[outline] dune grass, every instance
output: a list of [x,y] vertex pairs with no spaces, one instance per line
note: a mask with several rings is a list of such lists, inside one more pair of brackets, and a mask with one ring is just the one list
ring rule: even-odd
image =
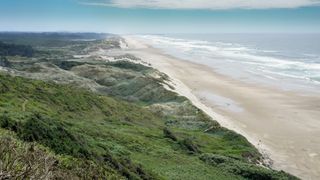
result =
[[[210,153],[237,159],[235,162],[240,162],[245,165],[250,163],[245,155],[250,153],[252,158],[259,158],[257,151],[242,137],[232,132],[219,127],[205,134],[201,128],[194,130],[190,130],[173,126],[169,129],[176,139],[168,138],[164,130],[166,119],[157,116],[147,109],[137,105],[108,97],[94,94],[68,85],[61,85],[0,74],[0,121],[1,127],[14,132],[19,139],[25,142],[35,142],[50,149],[54,154],[73,157],[84,161],[91,160],[96,166],[103,163],[106,169],[113,169],[109,172],[116,172],[129,179],[210,179],[214,178],[223,179],[243,179],[242,174],[233,173],[233,171],[221,171],[221,167],[212,166],[201,159],[203,153]],[[277,172],[267,169],[272,174]]]

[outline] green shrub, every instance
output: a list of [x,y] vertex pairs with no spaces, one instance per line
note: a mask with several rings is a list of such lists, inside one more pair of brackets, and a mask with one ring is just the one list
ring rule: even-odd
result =
[[31,46],[27,45],[23,45],[9,44],[1,42],[0,43],[0,56],[14,56],[18,55],[19,56],[32,57],[35,51],[34,50]]
[[189,151],[193,153],[200,153],[200,150],[197,144],[190,138],[185,138],[179,142],[182,147]]
[[8,86],[4,83],[3,84],[0,80],[0,93],[4,94],[5,93],[9,91],[10,90]]
[[21,123],[19,122],[13,121],[9,116],[7,112],[4,112],[0,117],[0,127],[6,129],[16,132],[20,131],[21,129]]
[[135,71],[143,71],[150,70],[151,68],[137,63],[133,63],[128,61],[124,61],[120,60],[121,61],[109,62],[106,64],[108,65],[124,69],[129,69]]
[[0,66],[7,67],[11,67],[11,62],[6,59],[8,58],[1,56],[0,59]]
[[69,70],[73,68],[73,67],[78,66],[85,64],[86,63],[74,61],[56,61],[53,63],[62,69],[67,70]]
[[217,165],[231,161],[231,159],[225,156],[214,154],[204,154],[200,156],[200,159],[207,163],[211,165],[217,166]]
[[87,158],[91,155],[86,148],[87,146],[83,139],[71,133],[66,129],[66,125],[62,122],[58,120],[53,119],[41,116],[40,114],[34,114],[24,123],[21,129],[18,133],[18,136],[23,140],[31,142],[36,141],[41,143],[49,147],[57,153],[60,154],[66,154],[71,155],[77,157],[82,157]]
[[299,179],[286,173],[282,171],[277,172],[273,170],[263,167],[252,164],[247,163],[228,157],[220,155],[214,154],[204,154],[200,156],[200,159],[208,164],[221,168],[224,171],[237,175],[241,176],[247,179],[254,180],[275,180],[279,179],[286,180],[292,180]]
[[163,129],[164,137],[171,139],[171,140],[176,141],[178,140],[176,136],[167,128],[167,127]]
[[120,172],[120,174],[129,179],[141,179],[145,180],[158,179],[156,175],[148,172],[143,169],[141,165],[133,163],[130,159],[123,157],[117,157],[111,155],[111,154],[107,154],[102,157],[104,157],[104,161],[108,162],[111,166],[112,167]]

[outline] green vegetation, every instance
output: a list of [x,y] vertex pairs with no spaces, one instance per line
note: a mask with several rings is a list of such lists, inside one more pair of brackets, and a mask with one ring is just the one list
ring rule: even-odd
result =
[[[147,110],[138,106],[103,96],[96,95],[86,91],[69,86],[55,84],[4,75],[0,75],[0,96],[1,127],[15,132],[18,138],[27,142],[36,142],[47,147],[56,154],[78,158],[84,161],[89,160],[96,163],[103,162],[108,165],[105,169],[111,169],[128,178],[146,179],[171,177],[191,179],[209,177],[218,177],[222,179],[228,179],[228,177],[242,177],[230,171],[222,172],[213,166],[206,165],[197,157],[204,153],[212,153],[236,158],[245,165],[249,167],[249,162],[244,155],[250,153],[254,156],[258,156],[256,150],[242,137],[232,132],[219,128],[215,132],[205,133],[201,130],[191,131],[175,127],[170,137],[174,132],[176,141],[168,138],[168,132],[163,131],[165,121],[159,118]],[[234,141],[234,137],[240,139],[240,141]],[[185,171],[190,171],[190,174],[185,174]],[[198,173],[193,174],[196,168]]]
[[0,66],[6,67],[10,67],[11,65],[11,64],[7,59],[7,58],[2,56],[1,58],[0,56]]
[[[150,176],[138,165],[136,165],[124,157],[113,155],[109,150],[108,146],[104,144],[106,139],[102,139],[103,136],[108,136],[110,132],[106,122],[121,124],[121,120],[125,124],[147,118],[151,123],[154,118],[151,114],[140,108],[135,106],[131,106],[124,102],[118,102],[109,98],[100,96],[68,86],[64,86],[38,81],[32,81],[21,78],[14,78],[9,76],[1,75],[0,77],[1,100],[0,109],[4,110],[0,120],[1,127],[15,132],[20,139],[29,142],[37,142],[49,148],[57,154],[68,155],[77,158],[92,160],[97,162],[101,161],[110,165],[107,167],[119,170],[123,176],[130,178],[144,176]],[[26,102],[24,112],[21,106]],[[105,127],[102,123],[106,123]]]
[[60,47],[67,46],[72,44],[76,44],[78,45],[95,40],[101,40],[113,35],[108,34],[86,33],[33,33],[29,33],[9,32],[0,32],[0,41],[11,44],[15,44],[30,45],[30,46],[39,48],[44,47],[49,48],[56,47]]
[[34,53],[34,51],[32,47],[30,46],[23,45],[7,44],[0,41],[0,56],[17,56],[32,57]]
[[113,62],[110,62],[106,64],[108,65],[124,69],[129,69],[135,71],[145,71],[150,69],[150,68],[140,64],[128,62],[129,61],[117,61]]
[[177,141],[177,137],[166,127],[165,129],[164,127],[163,134],[164,132],[164,137],[168,138],[174,141]]
[[[16,74],[42,80],[36,80],[0,73],[0,142],[7,145],[0,148],[0,168],[5,170],[1,177],[44,179],[46,177],[50,179],[219,179],[297,179],[291,175],[255,165],[261,161],[261,155],[244,137],[222,127],[203,112],[191,104],[186,98],[164,88],[170,78],[152,68],[125,60],[129,58],[134,61],[139,61],[130,55],[116,56],[119,61],[107,62],[96,57],[73,58],[69,56],[89,52],[93,52],[101,47],[107,48],[116,48],[114,40],[101,41],[97,40],[86,42],[77,42],[58,38],[59,41],[67,41],[59,48],[51,46],[46,48],[42,47],[43,39],[36,37],[33,43],[37,48],[37,53],[33,58],[17,57],[6,57]],[[31,158],[39,155],[39,159]],[[8,166],[9,162],[17,162]],[[47,159],[49,163],[43,163]]]
[[74,61],[57,61],[53,63],[62,69],[67,70],[71,70],[73,67],[85,64],[86,63]]
[[[275,173],[271,170],[264,167],[260,167],[252,164],[244,163],[236,159],[230,158],[231,157],[222,156],[214,154],[203,154],[200,158],[200,159],[209,164],[215,167],[221,168],[221,170],[229,172],[233,174],[237,174],[247,179],[257,180],[256,179],[262,180],[277,179],[285,179],[289,176],[286,172]],[[288,179],[297,179],[293,177],[292,177]]]
[[155,103],[176,102],[182,102],[186,101],[186,97],[177,96],[177,94],[166,89],[163,86],[168,78],[166,75],[156,71],[152,68],[126,61],[119,62],[112,62],[101,64],[88,64],[80,66],[74,67],[70,70],[79,76],[92,80],[105,88],[96,89],[101,93],[114,96],[130,102],[142,103],[150,105]]
[[55,155],[45,148],[36,143],[26,143],[17,139],[13,133],[0,129],[0,168],[1,170],[0,179],[97,179],[122,179],[118,173],[109,168],[107,168],[103,165],[92,162],[92,161],[74,158],[70,156]]

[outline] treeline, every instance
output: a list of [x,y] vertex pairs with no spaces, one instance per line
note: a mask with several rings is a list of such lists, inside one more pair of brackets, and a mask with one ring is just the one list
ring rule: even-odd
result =
[[35,51],[31,46],[26,45],[22,45],[10,44],[4,43],[0,41],[0,56],[15,56],[32,57],[34,55]]

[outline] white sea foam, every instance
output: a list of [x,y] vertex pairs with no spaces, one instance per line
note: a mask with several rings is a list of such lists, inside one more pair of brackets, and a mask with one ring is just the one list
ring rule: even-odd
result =
[[298,58],[281,57],[277,56],[278,51],[272,50],[266,50],[244,46],[238,43],[228,43],[217,41],[194,40],[154,35],[144,35],[139,37],[144,39],[151,43],[154,46],[163,49],[168,53],[191,61],[208,65],[221,70],[227,69],[226,72],[232,72],[234,75],[238,73],[242,75],[246,72],[255,72],[252,74],[259,74],[271,80],[276,80],[280,78],[287,78],[295,80],[302,80],[308,83],[320,84],[320,65],[319,56],[312,54],[302,55]]

